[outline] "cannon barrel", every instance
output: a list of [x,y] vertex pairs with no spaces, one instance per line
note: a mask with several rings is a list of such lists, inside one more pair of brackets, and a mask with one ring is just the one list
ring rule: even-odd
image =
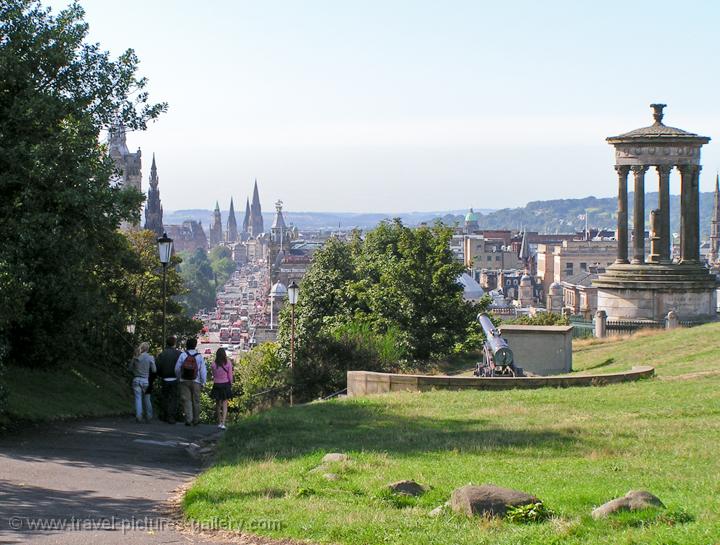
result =
[[485,334],[487,346],[492,354],[495,365],[513,365],[513,354],[506,341],[501,337],[500,333],[486,314],[480,313],[477,318]]

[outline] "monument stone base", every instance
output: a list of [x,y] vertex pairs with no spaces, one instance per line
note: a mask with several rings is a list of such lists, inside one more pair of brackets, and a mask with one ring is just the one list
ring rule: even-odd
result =
[[717,316],[717,278],[699,264],[614,264],[593,283],[598,289],[598,310],[606,311],[608,320],[662,321],[672,309],[681,321],[702,323],[715,320]]

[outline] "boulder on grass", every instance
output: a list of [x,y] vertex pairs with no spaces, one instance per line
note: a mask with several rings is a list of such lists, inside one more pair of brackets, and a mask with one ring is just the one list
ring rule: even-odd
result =
[[503,517],[509,507],[513,507],[539,502],[538,498],[527,493],[490,484],[485,484],[480,486],[468,485],[453,491],[450,500],[451,508],[458,513],[463,513],[469,516],[477,515],[484,516],[496,516]]
[[426,490],[422,485],[413,480],[402,480],[388,485],[388,487],[393,493],[411,496],[419,496],[423,494]]
[[344,462],[349,460],[351,458],[347,454],[341,453],[328,453],[323,457],[322,461],[323,463]]
[[621,511],[632,511],[650,508],[663,508],[665,507],[661,500],[649,492],[640,490],[629,491],[625,496],[611,500],[592,511],[591,516],[595,519],[604,518],[614,513]]

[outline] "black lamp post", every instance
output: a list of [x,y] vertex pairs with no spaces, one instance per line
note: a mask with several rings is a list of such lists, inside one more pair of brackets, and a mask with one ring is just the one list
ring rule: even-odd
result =
[[161,346],[164,346],[166,336],[166,270],[172,254],[173,240],[168,237],[166,233],[163,233],[163,236],[157,239],[159,258],[162,265],[163,277],[162,300],[163,298],[163,329],[162,333]]
[[299,287],[294,280],[287,288],[288,294],[288,301],[291,307],[291,332],[290,347],[291,357],[290,362],[291,374],[290,405],[293,406],[293,394],[294,372],[294,367],[295,353],[294,349],[295,331],[295,324],[294,309],[298,299],[299,293]]

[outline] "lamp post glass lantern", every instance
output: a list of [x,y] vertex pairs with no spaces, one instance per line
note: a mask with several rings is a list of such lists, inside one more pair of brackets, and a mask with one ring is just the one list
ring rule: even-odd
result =
[[297,303],[299,292],[299,286],[293,280],[287,289],[288,291],[288,300],[291,305],[295,305]]
[[288,301],[291,307],[291,325],[290,352],[291,358],[290,362],[291,374],[290,401],[290,405],[293,406],[294,361],[295,359],[294,347],[295,331],[295,322],[294,309],[298,299],[299,291],[299,287],[294,280],[288,287]]
[[157,239],[159,258],[162,265],[163,276],[162,287],[163,310],[162,321],[162,333],[161,346],[164,346],[166,336],[166,286],[167,282],[166,277],[166,270],[172,254],[173,243],[173,239],[169,238],[165,232],[163,236]]
[[162,264],[166,266],[170,261],[171,256],[172,252],[173,243],[173,239],[169,238],[166,233],[163,233],[163,236],[157,239],[159,259]]

